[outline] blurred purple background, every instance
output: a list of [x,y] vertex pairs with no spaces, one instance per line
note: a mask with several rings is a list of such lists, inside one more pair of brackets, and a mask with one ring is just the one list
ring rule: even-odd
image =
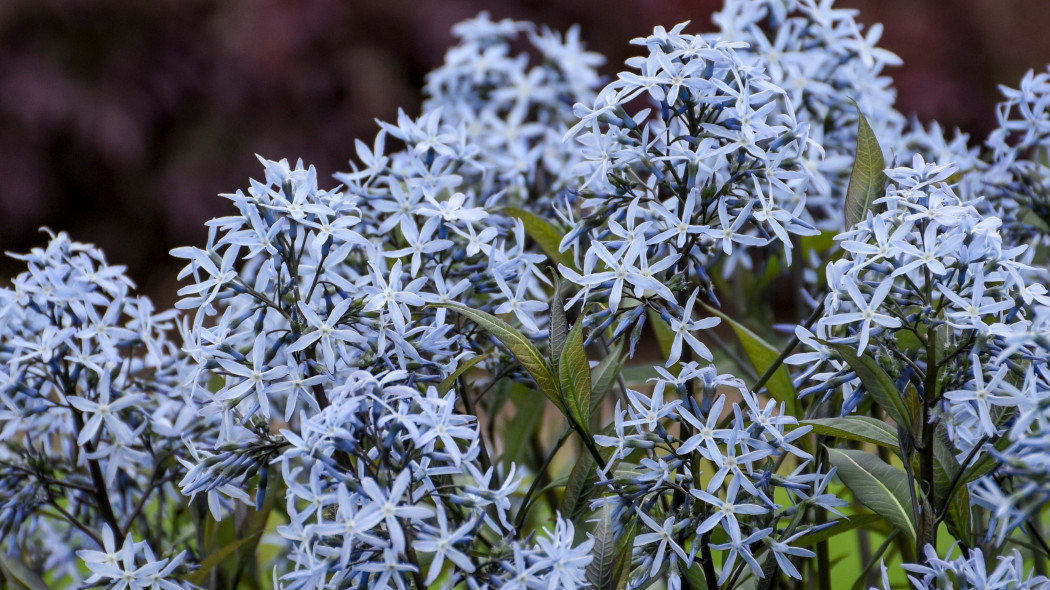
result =
[[[513,17],[564,29],[577,22],[590,48],[609,57],[603,73],[611,76],[633,51],[627,40],[647,33],[654,25],[693,20],[693,30],[710,30],[710,14],[721,0],[571,0],[567,1],[369,0],[0,0],[0,250],[21,252],[46,240],[36,229],[43,224],[104,248],[111,263],[125,264],[140,287],[170,305],[178,264],[166,255],[171,246],[204,243],[204,220],[230,212],[226,201],[215,194],[247,186],[247,177],[261,174],[254,153],[275,159],[300,157],[316,166],[323,177],[344,169],[355,139],[374,136],[374,118],[391,119],[399,106],[416,115],[423,77],[452,45],[451,25],[486,8],[494,18]],[[1042,69],[1050,59],[1050,4],[1043,0],[840,0],[836,6],[861,9],[859,21],[886,25],[880,45],[900,54],[906,65],[891,71],[897,82],[900,110],[964,129],[980,140],[993,126],[998,83],[1015,86],[1027,68]],[[7,276],[19,266],[5,259],[0,265],[0,276]]]

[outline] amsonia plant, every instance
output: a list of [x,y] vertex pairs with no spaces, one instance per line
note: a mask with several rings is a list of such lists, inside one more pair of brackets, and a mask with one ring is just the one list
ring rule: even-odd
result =
[[611,77],[598,73],[605,59],[585,48],[579,27],[561,32],[483,14],[453,27],[458,41],[426,81],[422,111],[380,123],[375,138],[355,141],[349,169],[327,182],[305,163],[261,158],[260,178],[229,194],[230,215],[209,221],[207,243],[172,250],[184,262],[175,310],[158,311],[98,249],[47,229],[47,245],[16,257],[26,266],[0,293],[0,581],[10,588],[666,588],[696,590],[797,588],[1050,588],[1046,531],[1050,486],[1050,295],[1048,291],[1050,73],[1028,73],[1017,90],[1004,87],[998,127],[982,145],[897,112],[889,68],[901,60],[876,44],[882,31],[828,0],[727,0],[710,27],[662,26],[631,41],[638,53]]

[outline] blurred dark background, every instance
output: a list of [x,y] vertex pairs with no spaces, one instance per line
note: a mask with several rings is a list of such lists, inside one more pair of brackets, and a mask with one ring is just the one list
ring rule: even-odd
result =
[[[453,42],[450,25],[485,9],[495,18],[514,17],[564,29],[578,22],[589,48],[609,57],[603,72],[611,76],[634,50],[627,42],[654,27],[692,19],[694,31],[710,30],[709,17],[722,0],[573,0],[554,2],[535,0],[149,0],[0,0],[0,250],[21,252],[46,241],[37,229],[43,224],[104,248],[111,263],[126,264],[136,283],[166,306],[173,302],[178,264],[166,255],[171,247],[205,242],[204,220],[229,212],[227,201],[215,195],[246,186],[248,177],[261,175],[254,153],[275,159],[300,157],[316,165],[323,178],[346,168],[354,139],[374,136],[374,118],[393,119],[399,106],[417,115],[423,78]],[[836,6],[861,9],[859,21],[886,25],[880,45],[901,55],[906,65],[890,71],[896,77],[900,110],[964,129],[980,140],[993,127],[998,84],[1016,85],[1027,68],[1043,69],[1050,60],[1050,1],[1043,0],[840,0]],[[18,266],[4,257],[0,277],[17,272]]]

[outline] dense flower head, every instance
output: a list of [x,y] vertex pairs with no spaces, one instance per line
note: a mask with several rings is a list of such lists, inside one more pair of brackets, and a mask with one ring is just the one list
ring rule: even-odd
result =
[[[995,563],[989,563],[980,550],[974,549],[956,557],[941,557],[932,545],[926,545],[922,563],[906,563],[901,566],[908,574],[908,579],[914,589],[921,590],[1032,590],[1050,588],[1050,579],[1042,575],[1037,575],[1026,567],[1021,554],[1016,549],[999,557]],[[885,565],[883,571],[883,588],[888,590],[890,586]]]
[[[279,460],[284,481],[288,483],[287,509],[290,522],[277,530],[291,543],[291,570],[281,576],[282,588],[405,587],[412,575],[430,585],[442,575],[449,585],[465,581],[473,587],[521,583],[521,587],[572,587],[583,582],[582,572],[589,562],[591,541],[575,543],[572,523],[558,519],[551,534],[530,543],[514,540],[515,527],[510,522],[511,499],[519,484],[512,467],[506,474],[482,465],[476,419],[457,413],[455,391],[442,395],[432,386],[422,393],[403,370],[378,377],[359,370],[332,393],[329,406],[301,423],[300,434],[284,430],[287,446]],[[470,548],[480,535],[492,540],[510,538],[506,553],[480,558]],[[432,558],[422,572],[416,554]]]
[[572,253],[575,266],[560,265],[562,275],[583,289],[572,301],[600,302],[605,309],[591,316],[590,322],[602,326],[616,324],[616,335],[630,335],[633,349],[649,309],[690,341],[689,352],[710,360],[709,353],[689,332],[710,327],[718,320],[696,320],[691,314],[698,292],[708,301],[717,304],[707,270],[720,263],[723,273],[752,266],[751,249],[776,242],[790,262],[792,235],[811,235],[817,231],[800,218],[808,176],[799,159],[807,144],[807,126],[797,121],[785,91],[771,82],[761,68],[744,62],[736,51],[741,45],[684,33],[687,22],[668,30],[658,26],[650,36],[633,40],[649,54],[627,60],[629,69],[599,92],[593,104],[576,104],[579,121],[566,136],[585,156],[575,169],[584,179],[577,192],[567,195],[559,214],[570,227],[559,248]]
[[[879,351],[897,347],[895,339],[898,332],[921,333],[936,329],[944,333],[961,366],[971,366],[971,354],[994,359],[1012,333],[1025,330],[1033,308],[1048,303],[1045,286],[1025,280],[1030,269],[1019,260],[1027,247],[1004,245],[999,231],[1001,220],[983,217],[972,203],[962,201],[945,181],[957,170],[953,165],[926,164],[918,155],[910,166],[886,170],[892,182],[884,198],[878,200],[881,210],[838,238],[847,256],[828,265],[826,277],[828,288],[824,312],[811,333],[801,329],[803,339],[818,351],[795,356],[790,362],[809,365],[807,376],[822,365],[811,361],[826,358],[826,350],[817,339],[854,345],[858,355],[867,350]],[[838,386],[837,374],[826,374],[828,388]],[[858,399],[849,394],[843,410],[848,413]],[[844,366],[833,361],[832,367]]]
[[1019,366],[1009,382],[1000,384],[996,391],[994,379],[1000,378],[1001,368],[984,387],[990,400],[1004,399],[1015,404],[1009,420],[1002,420],[1008,428],[998,443],[987,448],[989,454],[995,458],[998,466],[996,472],[974,483],[971,487],[974,503],[987,509],[991,515],[987,536],[1001,543],[1012,532],[1026,525],[1026,521],[1044,509],[1050,501],[1050,422],[1050,347],[1047,343],[1049,306],[1038,307],[1029,330],[1012,335],[1010,346],[999,357],[1012,360],[1024,366],[1022,377],[1015,376],[1023,370]]
[[[487,351],[493,374],[510,374],[514,358],[497,351],[443,309],[426,308],[429,303],[456,301],[490,311],[514,313],[525,326],[535,326],[533,315],[547,308],[530,300],[537,256],[526,251],[520,222],[490,214],[474,204],[474,193],[453,170],[465,161],[450,147],[436,112],[414,121],[403,114],[397,125],[386,125],[379,135],[393,134],[406,145],[403,151],[375,156],[390,163],[375,174],[347,179],[355,193],[319,190],[313,168],[265,160],[266,182],[253,181],[248,192],[229,195],[238,214],[216,221],[205,249],[183,248],[174,253],[190,261],[183,274],[194,278],[178,305],[196,312],[183,327],[184,351],[196,363],[186,386],[201,401],[207,432],[186,441],[185,474],[179,484],[187,496],[205,495],[213,518],[224,518],[240,503],[262,504],[276,461],[292,489],[286,538],[304,542],[276,567],[288,587],[351,583],[364,577],[379,585],[414,573],[401,562],[407,544],[395,520],[384,520],[389,545],[361,554],[376,558],[360,570],[344,571],[354,536],[346,538],[342,561],[332,558],[332,531],[313,538],[301,505],[302,490],[324,488],[319,508],[342,501],[336,486],[351,483],[345,458],[357,452],[379,452],[398,465],[375,465],[356,474],[361,479],[371,472],[370,498],[420,492],[419,484],[438,487],[428,478],[464,474],[477,482],[458,497],[470,499],[474,516],[447,515],[457,528],[474,519],[466,534],[486,522],[508,525],[509,495],[518,489],[512,471],[506,479],[477,464],[478,448],[468,421],[455,412],[455,398],[409,395],[415,388],[436,383],[469,356]],[[384,380],[408,380],[401,388],[375,387],[371,375],[387,375]],[[429,535],[434,521],[422,519],[410,535]],[[321,473],[316,465],[340,456],[339,469]],[[309,488],[294,483],[299,473],[313,476]],[[491,505],[505,512],[494,521],[484,510]],[[426,455],[395,451],[410,442],[409,449]],[[384,570],[369,569],[378,563],[390,565]],[[409,505],[404,515],[421,515]]]
[[1020,82],[1020,87],[1015,89],[1004,86],[999,87],[1005,100],[998,105],[997,111],[999,126],[988,138],[988,145],[995,150],[997,157],[1007,156],[1011,152],[1024,152],[1040,147],[1045,148],[1050,140],[1050,68],[1045,72],[1036,73],[1030,69]]
[[[770,572],[766,569],[774,562],[787,574],[798,579],[800,575],[788,556],[813,557],[813,552],[789,544],[811,530],[797,527],[791,516],[811,506],[833,511],[847,503],[824,491],[834,471],[826,473],[804,471],[813,457],[799,446],[810,427],[799,427],[796,419],[784,413],[784,405],[755,397],[739,379],[693,363],[683,363],[677,377],[663,370],[650,395],[628,389],[626,407],[617,406],[613,433],[594,437],[599,445],[614,449],[599,483],[609,491],[593,501],[595,505],[610,505],[621,519],[635,514],[642,524],[635,539],[634,571],[628,587],[643,588],[665,570],[672,587],[681,587],[681,579],[703,545],[708,544],[713,530],[724,531],[725,542],[710,544],[726,558],[719,579],[720,584],[746,570],[759,579]],[[690,496],[673,512],[666,511],[667,499],[679,492]],[[778,473],[779,465],[789,459],[798,469],[787,475]],[[785,491],[790,502],[787,506],[773,499],[777,488]],[[765,554],[766,565],[757,559],[768,546],[772,551]],[[682,427],[678,435],[672,433],[676,424]]]
[[811,177],[806,200],[807,219],[822,229],[838,230],[842,227],[843,211],[842,201],[856,146],[858,111],[863,113],[879,137],[898,137],[904,125],[904,117],[893,108],[896,95],[891,79],[883,74],[884,67],[900,65],[899,57],[877,45],[882,33],[881,23],[866,29],[855,19],[857,11],[834,7],[832,2],[811,0],[728,0],[712,19],[718,30],[714,35],[726,41],[745,43],[736,51],[742,60],[764,70],[770,81],[785,90],[795,110],[793,116],[801,124],[808,125],[811,142],[803,147],[802,161]]
[[[450,190],[463,180],[450,171],[459,155],[437,155],[448,147],[435,112],[416,122],[403,116],[391,130],[411,147],[389,157],[393,170],[351,182],[355,193],[319,190],[313,168],[265,160],[266,182],[253,181],[249,191],[226,195],[237,207],[239,214],[216,220],[206,248],[179,248],[173,254],[190,260],[182,276],[193,276],[194,283],[180,290],[179,308],[196,310],[186,348],[199,364],[199,375],[215,374],[225,381],[214,394],[198,386],[195,391],[209,400],[205,411],[222,416],[222,441],[257,413],[266,421],[282,417],[285,422],[294,419],[298,407],[324,405],[315,392],[328,390],[355,369],[413,369],[423,380],[440,378],[478,346],[457,333],[444,310],[425,309],[426,304],[447,301],[473,302],[483,309],[510,307],[526,326],[536,326],[532,315],[547,308],[532,301],[527,289],[536,278],[535,256],[523,250],[521,225],[506,218],[494,219],[463,193]],[[438,143],[419,149],[428,136],[438,137]]]
[[[10,287],[0,288],[0,474],[0,546],[5,553],[23,555],[56,573],[56,580],[80,581],[84,573],[71,549],[100,543],[93,531],[116,530],[145,535],[150,525],[138,518],[143,504],[155,500],[160,511],[179,503],[168,469],[183,452],[181,437],[197,431],[193,423],[197,408],[179,388],[185,368],[168,336],[173,327],[173,312],[156,313],[149,299],[135,295],[122,266],[109,266],[101,252],[92,246],[72,241],[65,233],[50,233],[47,245],[24,255],[11,255],[25,263],[27,270],[14,277]],[[121,563],[134,570],[134,551],[174,551],[175,545],[150,547],[142,541]],[[153,560],[153,564],[176,566],[182,558],[174,558],[170,563]],[[109,576],[108,571],[92,569],[97,580]],[[136,576],[150,576],[157,571],[137,571]]]
[[[600,79],[595,68],[605,62],[603,55],[586,51],[580,40],[580,27],[574,26],[564,34],[528,23],[504,19],[494,23],[484,11],[476,17],[456,25],[452,31],[461,41],[447,52],[442,65],[428,74],[423,109],[427,113],[440,109],[447,125],[462,126],[467,139],[480,149],[476,159],[489,173],[479,181],[485,194],[505,190],[505,199],[517,203],[530,200],[530,209],[536,210],[553,197],[576,184],[571,171],[580,158],[578,151],[561,139],[575,119],[572,108],[575,103],[592,101]],[[527,53],[511,55],[512,47],[522,36],[540,59],[532,64]]]
[[[481,526],[497,537],[513,533],[507,512],[520,480],[480,463],[476,426],[456,411],[456,397],[418,389],[437,383],[465,359],[488,352],[484,365],[493,374],[523,378],[513,358],[436,304],[454,302],[492,313],[506,314],[537,338],[547,305],[535,299],[545,280],[535,265],[544,258],[526,250],[522,221],[500,214],[499,205],[547,198],[565,183],[573,154],[560,143],[574,101],[589,98],[599,57],[584,51],[574,30],[565,36],[506,21],[495,24],[483,16],[456,27],[463,41],[428,80],[428,101],[418,119],[400,112],[396,123],[383,123],[371,146],[359,140],[350,172],[336,175],[343,187],[320,189],[314,168],[261,158],[266,178],[228,196],[237,213],[214,221],[205,248],[179,248],[172,253],[189,261],[181,276],[192,278],[177,307],[195,312],[183,329],[186,352],[197,365],[187,385],[203,403],[203,415],[218,428],[190,443],[182,491],[189,495],[205,494],[215,519],[225,516],[237,501],[251,502],[246,490],[254,482],[256,504],[264,500],[270,470],[278,462],[291,490],[282,534],[294,545],[290,559],[277,564],[282,585],[301,587],[367,583],[379,587],[422,575],[417,562],[405,563],[406,551],[435,552],[430,582],[438,578],[443,559],[469,577],[476,570],[466,556]],[[581,581],[588,551],[566,552],[573,542],[571,524],[560,523],[547,546],[515,542],[506,549],[516,558],[483,564],[477,574],[498,582],[511,574],[533,586],[548,578]],[[506,58],[510,37],[527,30],[545,62],[527,71],[523,57]],[[448,491],[448,477],[462,479],[457,495]],[[503,91],[516,79],[520,92],[510,95]],[[442,540],[455,530],[460,544]],[[360,527],[360,536],[345,528],[347,522]],[[515,154],[522,158],[513,165],[502,159]]]
[[[797,333],[812,351],[795,355],[786,362],[806,366],[796,381],[814,383],[801,394],[824,393],[825,401],[841,388],[841,413],[852,414],[866,393],[853,371],[827,343],[848,344],[851,354],[873,356],[898,379],[898,388],[922,399],[935,395],[935,416],[960,457],[990,454],[1000,463],[997,472],[971,484],[974,501],[991,511],[989,534],[1000,542],[1050,499],[1046,478],[1039,474],[1045,467],[1045,438],[1050,382],[1045,368],[1047,349],[1040,345],[1046,327],[1041,327],[1050,297],[1025,260],[1027,245],[1012,246],[1000,235],[1001,219],[981,215],[979,201],[963,201],[946,181],[957,172],[953,165],[927,164],[917,155],[911,166],[886,170],[892,182],[880,204],[881,209],[839,238],[848,256],[828,265],[825,310],[811,331],[798,326]],[[941,374],[936,392],[927,391],[926,370]],[[936,368],[927,357],[929,346],[937,346]]]
[[1004,99],[997,107],[998,126],[989,136],[985,144],[993,151],[993,162],[983,177],[980,189],[988,198],[988,212],[1004,220],[1004,235],[1012,243],[1050,245],[1050,170],[1047,166],[1046,156],[1050,146],[1050,70],[1036,74],[1032,69],[1022,79],[1019,88],[1000,87]]

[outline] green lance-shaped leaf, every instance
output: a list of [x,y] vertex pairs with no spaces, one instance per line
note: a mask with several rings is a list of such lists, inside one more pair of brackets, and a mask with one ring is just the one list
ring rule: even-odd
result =
[[901,392],[900,395],[906,409],[905,416],[910,418],[912,424],[920,424],[922,420],[922,415],[924,403],[915,387],[912,383],[908,383],[905,387],[905,391]]
[[952,450],[949,446],[950,442],[946,442],[936,435],[934,439],[934,496],[930,499],[938,506],[942,504],[952,480],[958,476],[962,469]]
[[266,490],[256,511],[250,512],[245,518],[237,521],[237,538],[247,537],[248,541],[240,546],[232,558],[223,559],[222,568],[231,573],[233,578],[241,580],[241,586],[257,589],[262,587],[259,568],[257,562],[258,557],[257,548],[270,523],[269,518],[275,506],[284,502],[286,495],[284,482],[280,469],[271,469],[268,477],[269,481],[268,485],[263,485],[263,478],[260,479],[260,489]]
[[[566,482],[559,510],[562,515],[577,524],[581,524],[591,517],[590,500],[596,497],[601,492],[601,488],[596,485],[598,464],[594,456],[589,453],[584,453],[579,456],[570,473]],[[615,451],[615,447],[600,447],[598,453],[604,461],[608,461]],[[614,425],[610,424],[600,433],[607,436],[615,433]]]
[[596,404],[606,396],[622,370],[626,359],[621,356],[623,341],[619,340],[612,346],[607,354],[592,371],[591,384],[591,397],[592,413]]
[[569,412],[581,430],[581,434],[585,434],[588,428],[590,412],[591,382],[591,376],[583,339],[583,323],[581,318],[570,331],[565,342],[558,365],[559,380],[561,388],[563,405]]
[[597,524],[594,528],[594,545],[590,553],[595,557],[587,567],[587,582],[597,590],[614,590],[616,582],[616,528],[612,518],[612,507],[606,504],[598,515]]
[[882,150],[872,129],[858,107],[858,133],[856,153],[845,197],[845,229],[848,230],[866,217],[867,212],[872,208],[874,201],[882,196],[887,179],[884,172],[885,164]]
[[882,516],[875,514],[854,514],[845,519],[840,520],[830,527],[823,529],[811,534],[804,535],[796,540],[792,545],[805,548],[858,528],[869,526],[883,520]]
[[958,488],[949,501],[946,513],[946,522],[949,533],[959,540],[972,546],[973,542],[970,495],[967,487],[963,486]]
[[582,454],[574,465],[567,480],[559,509],[562,515],[576,522],[579,517],[584,514],[590,497],[594,492],[593,480],[597,479],[595,470],[597,462],[588,454]]
[[433,303],[432,307],[444,307],[455,311],[469,318],[491,334],[507,347],[526,371],[530,374],[542,392],[566,415],[566,410],[561,398],[559,386],[551,372],[547,363],[536,348],[524,335],[502,320],[490,314],[456,303]]
[[600,510],[593,534],[594,544],[592,551],[593,558],[586,571],[587,582],[596,590],[619,590],[625,587],[633,550],[634,540],[638,527],[638,518],[632,518],[620,528],[613,518],[613,508],[609,505],[605,505]]
[[[639,519],[633,518],[625,525],[617,542],[617,554],[616,558],[614,583],[613,588],[620,590],[626,587],[627,582],[633,555],[634,541],[638,531],[639,525]],[[695,590],[706,590],[706,586],[693,585]]]
[[893,379],[874,359],[867,355],[857,356],[855,349],[850,346],[842,344],[826,343],[828,347],[836,351],[857,375],[872,398],[896,423],[902,425],[913,433],[911,416],[908,409],[899,392]]
[[691,587],[696,590],[709,590],[705,574],[699,560],[695,559],[689,567],[684,573],[684,577],[688,580]]
[[885,463],[875,454],[860,450],[827,448],[828,456],[832,465],[837,468],[837,475],[858,501],[862,503],[912,539],[916,539],[916,529],[914,521],[908,479],[904,471]]
[[[934,504],[942,507],[946,502],[945,519],[949,532],[957,539],[969,544],[971,543],[972,529],[969,492],[966,486],[957,484],[952,490],[952,482],[961,476],[963,469],[953,451],[947,438],[947,434],[943,429],[938,429],[934,442]],[[950,492],[952,497],[946,497]]]
[[29,590],[49,590],[45,582],[37,573],[33,571],[16,558],[6,556],[0,552],[0,571],[3,575],[2,579],[6,579],[6,586],[13,589],[20,588],[25,588]]
[[206,557],[201,564],[200,568],[193,572],[184,576],[184,580],[198,586],[205,584],[211,572],[232,554],[244,545],[251,542],[261,536],[261,531],[235,541],[224,546]]
[[531,438],[532,434],[540,424],[544,415],[545,405],[535,403],[535,391],[515,382],[511,382],[511,390],[510,397],[515,410],[514,416],[502,424],[500,431],[503,443],[503,449],[500,460],[508,469],[512,463],[519,462]]
[[[761,374],[774,364],[780,353],[779,351],[756,334],[717,309],[701,303],[704,309],[728,323],[734,331],[742,346],[746,355],[757,373]],[[769,393],[776,401],[785,403],[788,413],[798,415],[798,402],[796,393],[786,368],[781,364],[767,382],[765,386]]]
[[474,367],[488,356],[488,353],[479,355],[465,361],[458,366],[455,371],[446,377],[438,386],[438,394],[443,395],[449,391],[455,384],[457,379],[470,371]]
[[[965,470],[958,485],[963,486],[974,481],[990,473],[1000,466],[999,461],[989,452],[983,451],[981,455],[967,466],[964,466]],[[1004,451],[1012,442],[1009,436],[1002,436],[997,439],[993,446],[997,451]]]
[[563,234],[546,220],[529,211],[513,207],[505,207],[502,212],[521,221],[527,234],[533,239],[550,261],[556,265],[561,264],[576,271],[572,257],[568,254],[559,251]]
[[[561,503],[559,507],[561,514],[577,523],[582,523],[590,516],[589,508],[590,502],[597,492],[595,483],[597,479],[597,464],[594,458],[589,454],[581,454],[570,473],[564,489]],[[604,454],[607,449],[603,447],[600,451]]]
[[555,272],[554,276],[555,290],[550,303],[549,338],[549,346],[552,363],[559,362],[569,329],[568,322],[564,309],[565,298],[564,294],[565,284]]
[[813,433],[845,439],[870,443],[896,450],[898,449],[898,441],[896,431],[883,421],[867,416],[849,416],[845,417],[804,420],[799,422],[800,426],[811,425]]

